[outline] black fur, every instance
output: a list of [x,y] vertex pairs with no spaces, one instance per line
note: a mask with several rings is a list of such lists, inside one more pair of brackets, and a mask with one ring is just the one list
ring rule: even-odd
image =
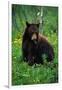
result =
[[[53,48],[46,38],[46,37],[43,36],[39,34],[39,29],[38,31],[39,27],[39,24],[30,24],[26,22],[26,26],[27,24],[23,37],[22,46],[23,58],[24,56],[24,61],[28,62],[29,65],[32,65],[36,63],[38,64],[41,63],[43,64],[43,59],[42,55],[45,54],[46,54],[47,58],[47,61],[52,61],[54,57],[54,53]],[[36,36],[36,39],[31,40],[33,39],[31,39],[33,34],[37,35]]]

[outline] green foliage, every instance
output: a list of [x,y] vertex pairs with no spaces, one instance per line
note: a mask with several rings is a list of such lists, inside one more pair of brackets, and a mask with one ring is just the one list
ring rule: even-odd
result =
[[[16,5],[12,5],[12,85],[21,85],[34,84],[49,83],[54,83],[58,82],[58,38],[57,34],[58,24],[57,25],[58,21],[58,9],[55,7],[43,7],[43,18],[44,22],[43,27],[43,34],[48,37],[49,42],[53,45],[55,55],[54,60],[52,63],[49,63],[45,60],[44,59],[44,63],[43,65],[39,64],[41,65],[36,65],[30,66],[25,62],[23,61],[22,52],[22,39],[23,33],[25,29],[26,25],[25,26],[26,21],[31,22],[31,23],[34,22],[36,23],[37,13],[41,11],[40,10],[41,7],[34,6],[30,6]],[[45,57],[43,58],[45,59]]]
[[[54,7],[50,7],[50,8],[48,7],[47,8],[46,7],[44,7],[44,18],[43,19],[44,19],[43,31],[44,35],[48,36],[47,35],[52,35],[55,32],[57,33],[57,30],[58,30],[58,8],[56,7],[55,9]],[[46,9],[45,9],[46,8]],[[53,13],[52,13],[53,12]]]

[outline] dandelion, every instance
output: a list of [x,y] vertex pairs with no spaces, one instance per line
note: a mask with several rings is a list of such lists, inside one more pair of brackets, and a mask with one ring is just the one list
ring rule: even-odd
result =
[[14,43],[17,43],[17,41],[14,41]]

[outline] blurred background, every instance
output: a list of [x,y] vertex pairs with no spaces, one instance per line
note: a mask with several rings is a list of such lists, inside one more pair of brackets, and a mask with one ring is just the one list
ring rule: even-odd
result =
[[[12,85],[20,85],[33,84],[50,83],[54,83],[58,82],[58,7],[52,7],[44,6],[40,6],[20,5],[12,4]],[[47,37],[49,41],[52,45],[54,49],[55,56],[53,62],[52,64],[51,62],[51,66],[45,59],[44,64],[45,65],[40,65],[40,66],[38,65],[35,69],[34,66],[30,66],[25,62],[23,61],[22,50],[22,40],[23,34],[25,30],[26,26],[26,21],[28,21],[30,23],[38,23],[40,22],[39,32]]]

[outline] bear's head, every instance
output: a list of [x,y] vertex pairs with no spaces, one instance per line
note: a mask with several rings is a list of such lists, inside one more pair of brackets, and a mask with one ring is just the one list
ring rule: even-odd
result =
[[28,38],[36,44],[38,40],[39,28],[39,23],[37,24],[31,24],[27,22],[26,23],[26,30]]

